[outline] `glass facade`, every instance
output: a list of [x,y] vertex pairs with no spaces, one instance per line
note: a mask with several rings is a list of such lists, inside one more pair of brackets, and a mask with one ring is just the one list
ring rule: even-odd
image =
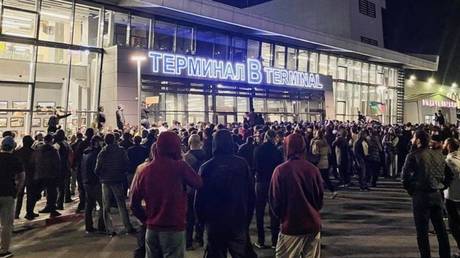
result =
[[[250,38],[183,22],[167,20],[147,14],[83,1],[51,0],[1,0],[0,36],[4,36],[0,42],[0,91],[9,93],[0,97],[0,130],[13,130],[21,134],[45,130],[50,111],[54,109],[63,112],[71,111],[73,115],[61,123],[64,128],[71,130],[91,125],[99,103],[101,75],[104,69],[102,59],[105,48],[116,46],[137,49],[152,49],[168,52],[244,62],[248,58],[259,59],[263,65],[333,76],[333,92],[336,118],[342,120],[354,120],[359,110],[368,116],[389,122],[396,122],[398,94],[402,86],[397,83],[398,69],[364,61],[300,47]],[[222,119],[218,113],[233,113],[224,120],[241,121],[244,114],[252,109],[266,114],[266,120],[284,120],[291,119],[316,120],[324,107],[323,98],[306,100],[293,98],[287,91],[279,95],[266,92],[259,96],[256,89],[247,89],[243,95],[241,88],[227,89],[213,89],[205,94],[207,85],[197,93],[191,89],[185,93],[160,93],[160,104],[156,107],[158,119],[194,122]],[[371,107],[376,102],[385,105],[385,113],[376,113]],[[9,94],[13,88],[15,94]]]

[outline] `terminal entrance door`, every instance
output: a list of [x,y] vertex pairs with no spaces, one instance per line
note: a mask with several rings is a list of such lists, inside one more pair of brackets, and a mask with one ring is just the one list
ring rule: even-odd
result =
[[224,113],[220,112],[222,113],[217,113],[216,117],[216,121],[214,121],[218,124],[221,124],[226,125],[235,122],[237,122],[237,114],[232,112],[233,113]]

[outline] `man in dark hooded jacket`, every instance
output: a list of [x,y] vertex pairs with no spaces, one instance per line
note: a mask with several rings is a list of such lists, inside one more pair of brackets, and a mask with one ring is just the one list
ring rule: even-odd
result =
[[26,214],[25,219],[32,220],[39,215],[34,213],[34,209],[38,193],[37,184],[36,180],[34,180],[34,163],[32,158],[34,151],[32,147],[34,141],[32,137],[26,134],[23,139],[23,146],[19,149],[14,152],[15,156],[20,160],[24,168],[26,176],[25,181],[25,188],[20,189],[18,193],[16,207],[16,211],[15,218],[19,218],[22,207],[24,194],[24,190],[26,189],[27,193],[26,210]]
[[[94,136],[91,140],[91,146],[86,149],[83,153],[81,163],[82,181],[84,185],[86,197],[85,216],[85,228],[87,233],[92,233],[97,230],[93,227],[93,218],[92,214],[96,207],[96,202],[103,210],[102,197],[102,187],[100,182],[94,171],[96,166],[97,157],[102,148],[101,147],[102,138],[98,136]],[[98,226],[97,231],[101,232],[105,232],[105,226],[104,222],[103,213],[100,211],[98,215]]]
[[[254,164],[256,176],[256,217],[258,236],[258,240],[255,244],[257,248],[265,248],[265,234],[264,221],[265,211],[268,201],[268,195],[271,178],[276,167],[284,161],[283,156],[275,144],[276,133],[272,130],[268,130],[264,136],[264,143],[257,147],[254,152]],[[279,222],[270,211],[271,240],[273,248],[276,246],[279,230]]]
[[208,239],[205,257],[214,258],[223,258],[227,257],[227,249],[233,257],[248,257],[249,253],[252,249],[248,247],[249,231],[249,221],[252,216],[255,198],[253,180],[248,165],[245,160],[233,154],[233,142],[231,134],[228,130],[222,130],[216,131],[213,141],[213,158],[201,166],[199,174],[203,177],[203,187],[197,191],[195,206],[196,213],[199,221],[205,225]]
[[123,184],[126,183],[129,166],[129,160],[126,151],[121,147],[116,144],[114,134],[109,133],[105,137],[106,146],[102,149],[98,155],[96,165],[95,172],[99,179],[102,185],[103,206],[104,220],[108,234],[112,236],[116,235],[112,222],[110,211],[111,196],[113,195],[117,204],[123,223],[127,232],[130,233],[136,232],[131,223],[126,206],[125,200],[126,198],[126,192]]
[[57,150],[52,146],[53,140],[53,136],[49,134],[44,137],[44,144],[39,145],[36,150],[34,154],[34,164],[35,180],[39,181],[41,186],[47,191],[47,202],[46,207],[39,213],[50,213],[51,217],[54,217],[62,215],[56,211],[57,194],[57,189],[60,170],[60,157]]

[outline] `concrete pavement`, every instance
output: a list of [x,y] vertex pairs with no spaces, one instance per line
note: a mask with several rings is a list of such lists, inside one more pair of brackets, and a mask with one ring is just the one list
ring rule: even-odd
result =
[[[322,235],[323,246],[322,257],[332,258],[339,257],[361,258],[418,257],[415,233],[412,217],[410,200],[407,195],[400,187],[400,183],[386,181],[378,188],[370,192],[361,192],[356,188],[341,192],[335,200],[330,199],[330,193],[326,193],[325,205],[322,211],[323,225]],[[12,250],[17,257],[39,258],[46,257],[63,257],[67,258],[80,257],[108,257],[112,258],[125,257],[132,257],[132,251],[135,247],[135,237],[128,235],[122,235],[112,238],[99,235],[85,235],[84,230],[84,222],[77,216],[74,220],[21,232],[14,234]],[[437,243],[436,238],[433,234],[430,238],[432,246],[433,257],[437,257]],[[202,257],[203,251],[200,249],[187,253],[187,257],[192,258]],[[258,251],[259,257],[274,257],[272,250]],[[254,241],[256,234],[254,222],[250,229]],[[456,250],[454,242],[452,242],[452,250]],[[266,239],[270,239],[268,230]]]

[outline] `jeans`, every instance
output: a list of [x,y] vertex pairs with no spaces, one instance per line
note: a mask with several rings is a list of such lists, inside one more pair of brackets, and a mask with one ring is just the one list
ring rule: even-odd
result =
[[36,181],[31,181],[33,182],[27,182],[24,188],[20,189],[17,196],[16,206],[15,213],[15,217],[18,218],[22,209],[23,201],[25,193],[25,189],[26,189],[27,193],[26,208],[26,214],[30,215],[34,213],[35,204],[37,200],[37,195],[39,194],[38,185]]
[[110,233],[114,232],[114,230],[110,213],[110,209],[111,205],[110,204],[111,194],[113,194],[118,207],[119,212],[126,230],[129,232],[133,230],[133,226],[131,224],[126,206],[126,201],[125,203],[126,196],[126,192],[124,187],[122,183],[110,184],[104,183],[102,184],[103,206],[103,211],[104,221],[106,228],[107,232]]
[[370,160],[366,161],[366,167],[368,174],[367,183],[372,185],[372,187],[376,187],[379,175],[380,175],[380,163],[376,161],[375,161]]
[[396,177],[398,173],[396,161],[396,156],[394,153],[390,152],[385,152],[385,174],[391,177]]
[[446,199],[446,208],[448,216],[449,227],[457,245],[457,247],[460,251],[460,202],[456,202],[448,199]]
[[321,175],[324,182],[326,186],[331,192],[335,192],[335,187],[331,181],[329,177],[329,169],[320,169]]
[[85,226],[86,230],[94,230],[93,223],[93,212],[96,208],[96,203],[101,207],[100,211],[98,215],[98,231],[104,231],[105,229],[104,219],[102,209],[103,211],[102,194],[101,184],[91,185],[85,184],[86,194],[85,218]]
[[[265,244],[265,231],[264,224],[265,208],[268,202],[268,197],[269,187],[270,183],[256,183],[256,220],[258,236],[258,244]],[[273,214],[270,209],[269,213],[270,215],[270,221],[272,241],[272,245],[276,246],[277,241],[279,232],[279,221]]]
[[146,232],[147,230],[145,225],[142,225],[139,231],[136,236],[137,240],[137,247],[134,251],[134,258],[145,258],[146,256]]
[[188,202],[187,216],[186,231],[186,247],[191,247],[193,244],[193,234],[195,231],[195,239],[200,242],[202,243],[203,241],[203,226],[199,224],[196,220],[194,210],[194,191],[193,193],[189,193],[187,196]]
[[60,179],[59,178],[58,189],[58,194],[57,205],[59,208],[63,208],[64,204],[64,201],[68,201],[71,199],[70,186],[70,172],[65,172],[64,178]]
[[342,162],[338,167],[340,177],[342,182],[341,183],[345,184],[349,184],[351,181],[351,177],[348,171],[348,162]]
[[360,189],[364,189],[368,188],[368,183],[369,179],[368,172],[366,168],[366,162],[363,160],[365,159],[357,158],[356,160],[358,176],[359,179]]
[[46,178],[40,180],[40,191],[37,191],[37,196],[44,188],[46,191],[46,197],[47,201],[45,209],[46,209],[52,212],[57,210],[56,209],[57,195],[58,195],[57,186],[57,182],[58,180],[54,178]]
[[9,251],[12,235],[14,219],[14,210],[15,202],[13,197],[0,197],[0,207],[1,241],[1,246],[0,253],[4,253]]
[[212,226],[206,225],[207,241],[207,245],[205,251],[204,258],[227,258],[227,252],[229,252],[232,258],[244,258],[248,257],[252,253],[248,252],[253,248],[248,246],[249,242],[248,235],[248,230],[237,230],[233,229],[225,230],[220,226],[216,225]]
[[414,218],[417,234],[417,240],[421,258],[431,258],[430,246],[428,233],[429,229],[429,221],[431,220],[437,236],[439,244],[439,254],[440,258],[450,258],[450,248],[449,241],[443,218],[443,204],[441,192],[434,192],[430,193],[424,192],[416,192],[412,197]]
[[80,201],[77,209],[79,210],[83,210],[85,206],[86,200],[86,196],[83,182],[82,181],[81,171],[79,168],[77,171],[77,179],[79,195],[79,199]]
[[148,229],[147,229],[145,238],[146,248],[146,258],[185,258],[185,235],[184,231],[172,232],[160,232]]

